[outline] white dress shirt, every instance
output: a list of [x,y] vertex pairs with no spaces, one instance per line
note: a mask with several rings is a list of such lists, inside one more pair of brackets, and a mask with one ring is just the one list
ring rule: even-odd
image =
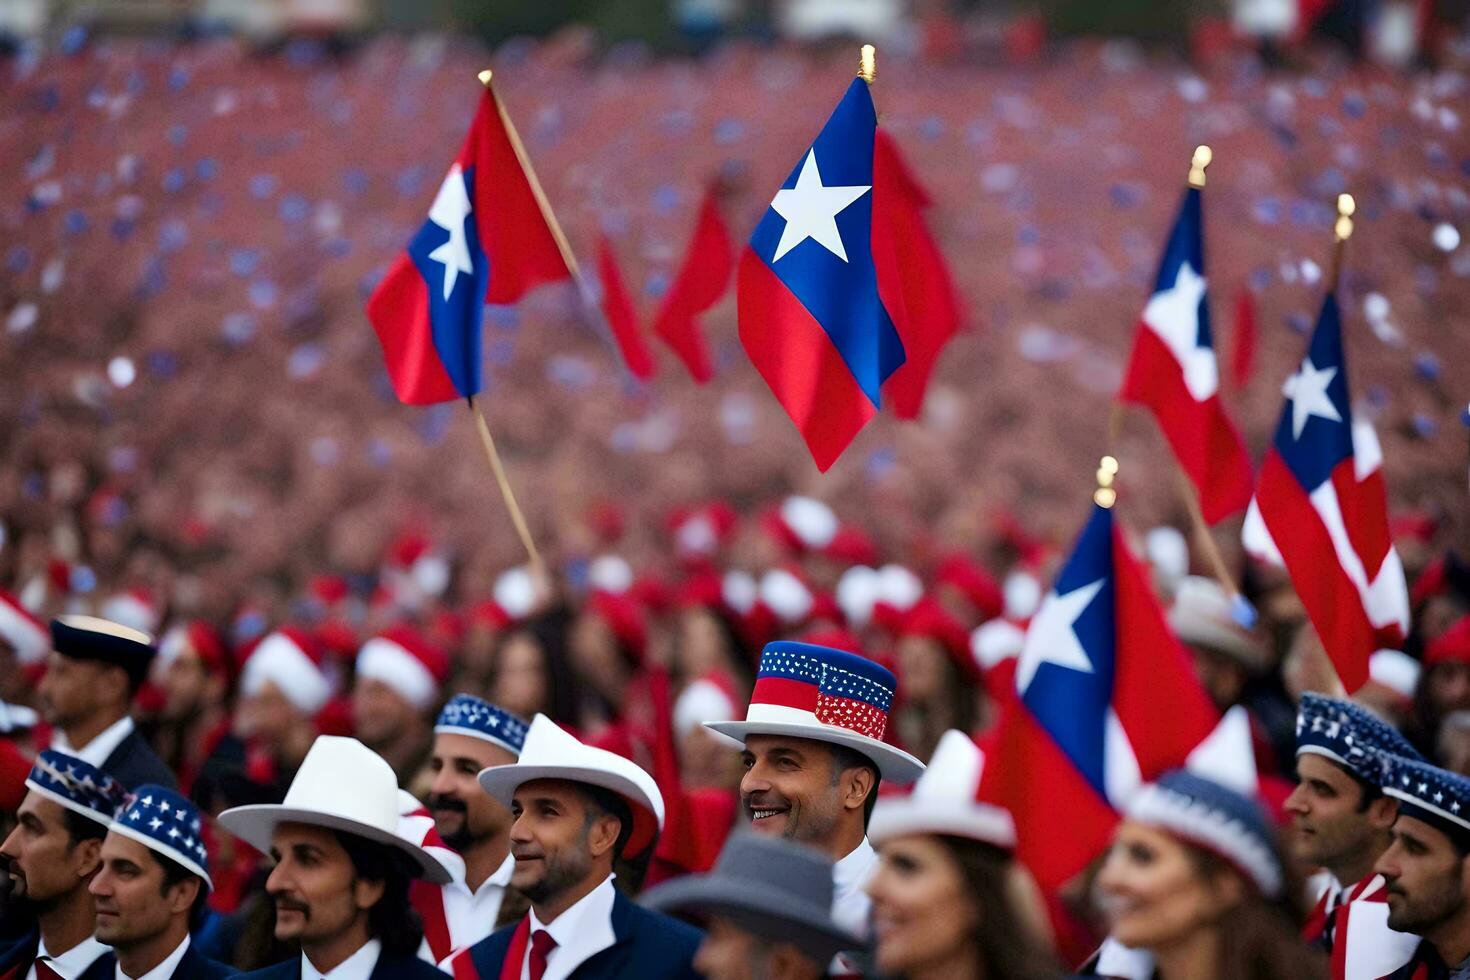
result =
[[445,912],[453,951],[473,945],[487,937],[494,931],[506,891],[515,868],[515,858],[508,853],[502,865],[473,892],[461,878],[442,886]]
[[[92,937],[88,938],[60,955],[55,955],[48,952],[43,938],[39,939],[36,957],[37,961],[48,956],[48,966],[65,980],[76,980],[102,955],[111,952],[111,948]],[[26,980],[37,980],[37,970],[33,961],[26,975]]]
[[124,972],[120,964],[116,965],[115,980],[170,980],[175,970],[189,948],[191,938],[186,934],[183,940],[169,956],[152,969],[139,977],[131,978]]
[[[861,938],[868,937],[871,899],[864,889],[878,868],[878,856],[865,836],[858,846],[833,865],[834,888],[832,914],[836,923]],[[852,976],[860,972],[840,954],[832,962],[829,972],[834,976]]]
[[303,952],[301,966],[301,980],[369,980],[377,964],[381,951],[381,942],[376,939],[371,939],[336,967],[325,973],[317,969],[311,962],[307,955]]
[[[613,884],[614,874],[610,876],[548,925],[540,923],[533,909],[529,913],[532,933],[545,929],[558,944],[549,952],[543,980],[564,980],[583,963],[616,943],[616,937],[610,921],[616,894]],[[528,938],[521,971],[521,980],[530,980],[530,956],[532,947]]]
[[82,747],[72,747],[62,729],[57,729],[53,732],[51,749],[76,757],[100,769],[112,753],[134,730],[134,722],[130,716],[126,716],[109,726]]

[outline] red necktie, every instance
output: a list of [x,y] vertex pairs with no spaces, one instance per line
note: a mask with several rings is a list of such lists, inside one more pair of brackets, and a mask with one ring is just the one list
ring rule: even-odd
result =
[[529,958],[529,974],[530,980],[542,980],[546,969],[548,955],[557,945],[556,941],[547,930],[538,930],[533,932],[531,939],[531,950]]
[[53,968],[49,964],[50,957],[44,957],[35,961],[37,980],[64,980],[60,974]]

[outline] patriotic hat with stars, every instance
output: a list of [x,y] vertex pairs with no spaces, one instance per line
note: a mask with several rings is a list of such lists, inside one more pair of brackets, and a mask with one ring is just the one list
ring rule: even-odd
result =
[[468,694],[458,694],[445,704],[436,721],[434,732],[439,733],[456,734],[488,741],[498,745],[514,755],[519,756],[523,748],[529,724],[517,716],[482,699]]
[[131,801],[112,823],[109,831],[133,840],[180,865],[203,880],[206,887],[212,891],[213,885],[207,870],[208,857],[203,834],[203,822],[200,812],[191,801],[174,791],[155,784],[146,784],[137,788]]
[[1275,848],[1270,821],[1262,807],[1252,800],[1218,783],[1184,770],[1173,770],[1163,774],[1155,783],[1143,786],[1128,800],[1124,811],[1127,819],[1162,830],[1173,836],[1224,858],[1257,887],[1264,896],[1273,898],[1280,894],[1284,878],[1283,869]]
[[1372,786],[1381,786],[1388,763],[1387,755],[1423,761],[1420,755],[1398,731],[1357,704],[1312,693],[1304,693],[1300,702],[1297,720],[1297,755],[1310,754],[1320,755],[1338,764],[1360,780]]
[[1421,760],[1393,757],[1389,769],[1382,792],[1399,801],[1399,815],[1419,819],[1436,827],[1457,841],[1470,841],[1470,779],[1433,766]]
[[871,759],[884,778],[899,784],[912,783],[924,770],[924,764],[913,756],[883,741],[896,688],[896,679],[889,670],[861,656],[828,647],[789,641],[776,641],[765,646],[745,721],[707,723],[707,728],[743,743],[748,735],[775,735],[809,739],[846,746]]
[[80,759],[51,749],[41,751],[25,783],[29,790],[83,816],[109,827],[116,812],[126,801],[126,789],[121,783],[99,769]]

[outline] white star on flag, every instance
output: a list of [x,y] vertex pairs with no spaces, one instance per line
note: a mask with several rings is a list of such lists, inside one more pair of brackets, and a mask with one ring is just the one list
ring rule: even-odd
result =
[[1154,294],[1144,309],[1143,320],[1164,342],[1180,364],[1188,390],[1195,401],[1204,401],[1217,393],[1219,381],[1218,366],[1213,348],[1199,345],[1199,305],[1206,291],[1206,282],[1188,262],[1181,262],[1173,285]]
[[1074,629],[1074,625],[1101,590],[1104,580],[1100,579],[1062,595],[1054,590],[1046,597],[1027,631],[1016,671],[1017,690],[1024,695],[1040,666],[1047,662],[1080,672],[1093,673],[1093,666]]
[[870,190],[872,186],[823,186],[813,147],[803,163],[795,188],[778,190],[771,207],[787,221],[772,261],[779,261],[785,254],[808,238],[813,239],[845,262],[848,260],[835,217]]
[[1303,362],[1297,373],[1288,378],[1283,387],[1283,393],[1292,403],[1293,438],[1300,439],[1309,416],[1315,416],[1337,422],[1342,422],[1341,416],[1326,390],[1337,373],[1337,367],[1317,369],[1308,357]]
[[444,229],[450,237],[429,253],[428,257],[444,266],[443,297],[446,302],[452,293],[459,273],[471,274],[473,270],[465,229],[465,221],[472,209],[460,166],[457,162],[451,168],[432,203],[428,216],[430,221]]

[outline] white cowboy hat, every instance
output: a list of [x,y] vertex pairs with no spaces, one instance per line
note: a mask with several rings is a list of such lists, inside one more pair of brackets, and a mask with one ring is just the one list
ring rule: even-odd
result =
[[478,776],[479,784],[487,794],[509,807],[516,790],[522,784],[537,780],[559,780],[583,783],[609,790],[626,801],[632,811],[634,824],[625,852],[629,857],[640,854],[652,843],[663,826],[665,810],[662,796],[652,776],[635,763],[614,753],[586,745],[541,714],[537,714],[529,727],[517,763],[492,767],[481,771]]
[[452,880],[447,868],[426,851],[397,834],[399,811],[398,780],[387,762],[356,739],[325,735],[317,737],[291,784],[283,803],[240,806],[222,812],[218,819],[231,833],[263,852],[269,851],[276,828],[283,823],[298,823],[340,830],[396,849],[412,860],[420,878],[442,885]]
[[748,735],[789,736],[845,746],[873,761],[884,779],[901,784],[912,783],[924,770],[924,764],[914,756],[881,740],[897,683],[891,671],[854,653],[800,642],[778,641],[767,644],[763,652],[758,677],[744,721],[706,722],[706,727],[743,745]]
[[867,831],[870,842],[877,845],[886,840],[916,834],[934,834],[969,838],[1009,851],[1016,847],[1016,830],[1012,813],[1001,807],[977,801],[976,796],[983,771],[984,754],[971,738],[960,731],[951,729],[942,735],[927,768],[908,797],[882,797],[875,806]]

